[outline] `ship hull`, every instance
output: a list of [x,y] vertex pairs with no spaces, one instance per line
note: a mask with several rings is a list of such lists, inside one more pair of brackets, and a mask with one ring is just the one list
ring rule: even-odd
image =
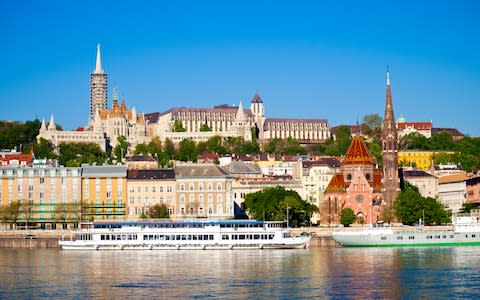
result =
[[346,247],[404,247],[427,246],[476,246],[480,245],[480,232],[459,233],[451,231],[437,231],[433,232],[425,231],[420,232],[378,233],[374,232],[335,232],[333,235],[334,240],[340,245]]

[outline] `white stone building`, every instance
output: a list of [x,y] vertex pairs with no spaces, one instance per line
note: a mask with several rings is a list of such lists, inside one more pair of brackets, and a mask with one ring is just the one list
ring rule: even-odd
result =
[[420,193],[424,197],[429,197],[437,199],[438,195],[438,177],[436,176],[421,170],[404,170],[403,173],[404,179],[410,183],[418,188]]
[[466,201],[466,174],[454,174],[440,177],[438,181],[438,201],[442,203],[445,207],[445,208],[450,210],[454,213],[458,213],[463,205]]

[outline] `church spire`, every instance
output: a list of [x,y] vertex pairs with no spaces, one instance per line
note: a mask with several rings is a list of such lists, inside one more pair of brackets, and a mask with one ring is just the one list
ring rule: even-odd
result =
[[398,160],[397,136],[397,132],[394,115],[393,107],[390,84],[390,77],[388,67],[387,68],[386,80],[387,79],[385,108],[384,121],[382,131],[382,149],[383,171],[383,194],[386,205],[391,206],[396,199],[399,191]]
[[102,70],[101,59],[100,48],[100,44],[97,44],[97,50],[96,63],[96,67],[94,73],[97,74],[103,74],[104,72],[103,68]]

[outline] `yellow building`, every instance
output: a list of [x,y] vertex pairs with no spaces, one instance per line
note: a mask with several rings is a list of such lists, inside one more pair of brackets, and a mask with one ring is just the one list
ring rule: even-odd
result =
[[125,216],[125,208],[127,196],[127,168],[124,166],[83,166],[82,171],[82,215],[84,219],[89,220],[118,219],[123,219]]
[[176,211],[176,187],[175,174],[173,169],[135,169],[127,171],[128,202],[126,205],[126,213],[129,219],[137,219],[144,215],[148,215],[150,208],[157,204],[166,204],[170,216],[173,218]]
[[415,167],[422,170],[428,170],[431,168],[434,155],[442,153],[443,154],[453,154],[456,152],[450,151],[443,151],[439,150],[435,151],[417,150],[406,150],[398,152],[398,160],[399,166],[410,166]]

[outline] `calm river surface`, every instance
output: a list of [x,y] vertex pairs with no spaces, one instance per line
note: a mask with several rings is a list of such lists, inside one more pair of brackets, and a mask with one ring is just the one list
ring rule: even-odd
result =
[[431,299],[480,298],[480,247],[426,247],[422,248],[314,248],[307,250],[178,251],[65,251],[49,249],[0,249],[0,299],[48,298],[59,298],[76,299],[95,298],[121,299],[126,298],[201,298],[255,299],[270,298],[290,299],[301,298],[352,298],[361,299],[384,298],[426,298]]

